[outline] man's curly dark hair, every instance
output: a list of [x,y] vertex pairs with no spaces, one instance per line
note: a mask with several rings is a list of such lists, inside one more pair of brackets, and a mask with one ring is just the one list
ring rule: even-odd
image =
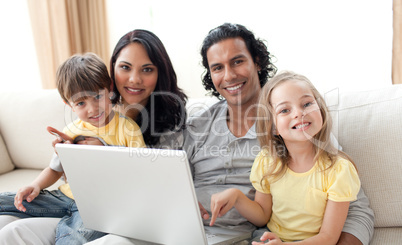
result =
[[250,53],[253,60],[261,69],[258,74],[261,87],[266,83],[268,79],[274,76],[277,70],[276,66],[272,64],[272,57],[265,44],[262,40],[255,38],[254,34],[245,27],[239,24],[226,23],[211,30],[210,31],[204,40],[201,49],[202,63],[206,70],[203,75],[202,80],[204,88],[217,98],[222,99],[222,96],[217,91],[212,81],[210,74],[209,66],[207,58],[207,52],[210,47],[215,44],[226,39],[239,37],[244,40],[247,48]]

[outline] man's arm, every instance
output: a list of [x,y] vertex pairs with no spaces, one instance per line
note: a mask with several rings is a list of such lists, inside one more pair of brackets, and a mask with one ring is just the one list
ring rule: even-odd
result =
[[342,232],[340,237],[337,243],[337,245],[363,245],[363,244],[358,238],[351,234],[346,232]]
[[368,245],[374,233],[374,214],[373,210],[369,206],[369,201],[362,188],[360,188],[356,201],[350,203],[348,214],[341,236],[337,244],[342,245],[340,244],[363,245]]

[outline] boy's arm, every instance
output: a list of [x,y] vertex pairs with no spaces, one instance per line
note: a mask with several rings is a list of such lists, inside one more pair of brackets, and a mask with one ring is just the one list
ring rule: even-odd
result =
[[58,172],[54,170],[49,167],[46,167],[40,174],[31,184],[31,185],[24,187],[18,190],[17,195],[16,193],[14,204],[18,210],[25,212],[26,208],[22,205],[22,201],[26,199],[29,203],[30,202],[36,198],[41,190],[46,188],[52,185],[53,184],[62,176],[63,172]]

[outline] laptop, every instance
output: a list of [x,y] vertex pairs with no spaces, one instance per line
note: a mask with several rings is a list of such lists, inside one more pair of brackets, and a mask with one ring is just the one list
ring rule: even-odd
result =
[[94,146],[67,144],[57,144],[56,148],[85,227],[91,229],[126,237],[158,244],[169,244],[173,245],[186,244],[198,245],[215,244],[230,244],[250,238],[252,232],[213,227],[205,227],[209,234],[205,232],[193,184],[186,153],[179,150],[175,150],[102,146]]

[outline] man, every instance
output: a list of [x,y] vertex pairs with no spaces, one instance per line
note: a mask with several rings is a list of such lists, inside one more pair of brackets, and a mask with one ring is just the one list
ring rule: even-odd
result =
[[[266,83],[267,79],[275,74],[276,68],[271,62],[270,54],[262,41],[255,38],[252,32],[240,25],[226,23],[210,31],[204,40],[201,52],[203,65],[206,69],[203,79],[203,84],[206,89],[219,98],[225,98],[207,110],[189,118],[185,136],[184,146],[188,154],[190,163],[193,173],[194,183],[202,214],[206,226],[210,217],[210,202],[212,194],[234,187],[241,190],[245,195],[252,199],[254,198],[254,191],[248,178],[255,157],[259,150],[255,132],[256,107],[261,87]],[[358,200],[350,204],[348,217],[338,244],[368,244],[373,234],[374,221],[373,212],[369,207],[369,202],[362,189],[358,195]],[[245,229],[255,229],[234,208],[223,216],[217,219],[214,225]]]

